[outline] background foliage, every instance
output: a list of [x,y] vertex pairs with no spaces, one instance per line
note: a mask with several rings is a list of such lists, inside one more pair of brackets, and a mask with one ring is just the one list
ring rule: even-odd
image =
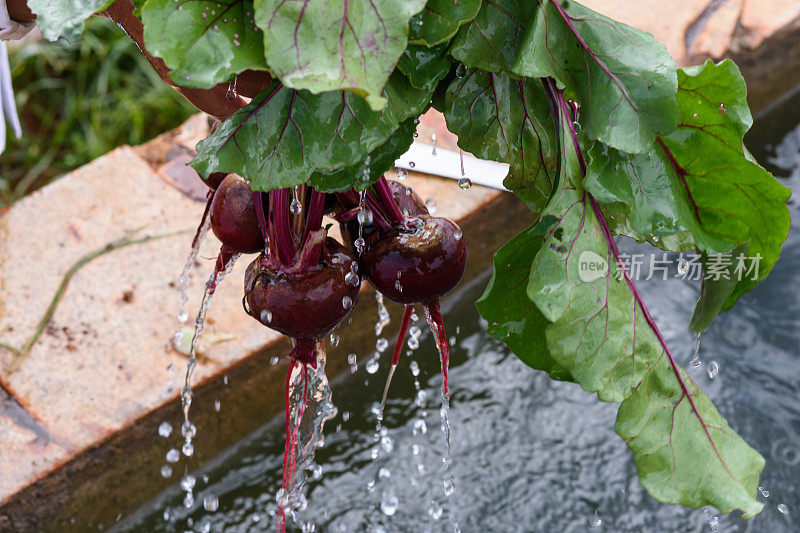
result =
[[127,144],[136,145],[178,125],[194,112],[194,108],[161,80],[133,42],[106,19],[95,17],[87,21],[83,39],[66,47],[63,42],[27,41],[9,52],[17,103],[24,129],[23,138],[19,140],[9,135],[7,150],[0,156],[0,208],[50,182],[53,178],[82,165],[121,145]]

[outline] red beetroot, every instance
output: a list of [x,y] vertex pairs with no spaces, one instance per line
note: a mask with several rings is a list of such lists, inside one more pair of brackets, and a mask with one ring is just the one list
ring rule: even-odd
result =
[[405,304],[429,303],[447,293],[457,284],[464,272],[466,261],[466,248],[461,229],[454,223],[444,218],[424,217],[419,219],[417,229],[412,232],[394,229],[385,234],[375,235],[367,240],[366,248],[361,258],[361,264],[365,274],[380,292],[394,301]]
[[353,285],[344,281],[357,259],[353,254],[331,238],[327,238],[320,262],[303,273],[295,274],[278,273],[265,266],[263,255],[250,264],[245,275],[245,300],[250,314],[265,325],[297,340],[297,358],[302,362],[316,366],[316,361],[312,356],[315,340],[325,337],[345,318],[357,301],[360,284]]
[[224,179],[215,192],[211,207],[211,227],[214,233],[229,250],[239,253],[255,253],[264,249],[264,239],[260,230],[256,215],[252,192],[248,183],[242,178],[234,174],[230,174]]

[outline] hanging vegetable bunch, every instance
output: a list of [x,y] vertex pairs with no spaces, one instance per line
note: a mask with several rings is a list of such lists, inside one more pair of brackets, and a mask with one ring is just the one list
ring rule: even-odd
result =
[[[495,254],[493,278],[478,305],[492,335],[504,341],[522,361],[556,379],[574,381],[601,400],[620,403],[616,429],[631,450],[643,485],[658,500],[696,507],[712,505],[724,512],[739,509],[748,518],[761,511],[756,485],[765,460],[736,434],[675,360],[620,257],[613,236],[625,235],[670,251],[698,250],[706,267],[720,254],[733,254],[729,275],[706,279],[690,326],[699,332],[767,276],[777,260],[789,229],[788,191],[755,161],[742,142],[752,122],[742,77],[732,61],[679,69],[653,37],[600,15],[571,0],[317,0],[119,1],[106,10],[145,49],[164,78],[202,109],[222,120],[220,127],[199,145],[193,165],[204,178],[236,174],[250,181],[228,176],[217,188],[211,215],[225,253],[259,253],[247,271],[244,299],[249,313],[264,324],[295,338],[293,361],[314,365],[315,341],[330,331],[356,303],[360,278],[367,277],[385,296],[407,305],[424,304],[443,338],[436,299],[458,282],[466,258],[463,237],[455,223],[429,216],[416,196],[382,177],[413,140],[416,118],[431,106],[443,113],[462,150],[511,165],[505,185],[535,212],[538,220]],[[76,11],[68,0],[29,0],[46,36],[77,37],[82,19],[107,6],[104,0],[88,0]],[[326,207],[342,223],[346,246],[330,240],[320,222]],[[592,277],[580,276],[581,256],[601,259],[606,267]],[[756,276],[735,276],[737,264],[760,262]]]

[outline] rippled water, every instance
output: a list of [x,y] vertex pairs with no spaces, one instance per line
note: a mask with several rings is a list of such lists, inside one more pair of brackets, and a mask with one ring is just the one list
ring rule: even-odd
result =
[[[316,454],[323,476],[309,481],[308,508],[300,514],[319,531],[452,531],[451,518],[466,532],[483,531],[726,531],[781,532],[800,531],[800,295],[800,229],[795,221],[782,257],[769,279],[716,322],[702,338],[699,368],[689,370],[732,426],[768,460],[762,478],[764,511],[749,523],[730,515],[719,517],[710,510],[694,510],[658,503],[640,487],[630,453],[613,430],[616,405],[602,404],[573,384],[557,383],[523,365],[499,343],[488,337],[473,304],[487,280],[484,276],[442,305],[449,334],[459,331],[452,352],[450,382],[453,462],[448,471],[456,487],[451,499],[445,495],[442,458],[446,447],[439,426],[439,361],[429,331],[412,357],[418,363],[421,394],[416,390],[409,357],[404,357],[394,379],[383,422],[384,432],[376,442],[374,411],[381,396],[391,354],[385,353],[378,373],[368,374],[364,368],[333,383],[333,400],[340,413],[326,425],[326,443]],[[177,485],[117,526],[116,531],[272,531],[275,493],[281,484],[282,417],[266,425],[197,474],[196,506],[186,511]],[[761,118],[749,141],[752,151],[792,188],[800,191],[800,101],[800,97]],[[678,360],[686,367],[694,354],[694,341],[686,327],[699,289],[695,283],[672,279],[638,283]],[[708,377],[707,365],[714,361],[720,370],[713,380]],[[203,498],[219,504],[215,513],[203,509]],[[789,207],[798,221],[796,202]],[[629,253],[635,248],[629,243],[622,243]]]

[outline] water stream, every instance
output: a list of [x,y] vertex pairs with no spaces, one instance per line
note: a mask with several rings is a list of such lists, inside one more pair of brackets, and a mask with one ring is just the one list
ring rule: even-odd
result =
[[[442,385],[440,362],[431,334],[413,325],[409,330],[409,347],[395,373],[378,434],[380,453],[374,457],[376,409],[382,396],[391,355],[382,352],[380,367],[346,372],[331,384],[339,412],[326,424],[325,443],[319,446],[305,483],[305,508],[296,512],[306,531],[360,531],[454,531],[455,520],[464,532],[597,531],[647,532],[660,531],[779,533],[800,531],[800,348],[800,215],[797,202],[791,201],[792,227],[780,261],[768,279],[756,290],[744,296],[733,310],[720,316],[700,340],[686,329],[699,289],[698,282],[680,279],[677,260],[670,267],[669,280],[638,281],[639,289],[680,364],[704,390],[735,429],[767,459],[759,493],[766,509],[749,523],[734,515],[720,515],[712,509],[691,509],[655,502],[640,485],[629,450],[613,430],[617,405],[601,403],[574,384],[556,382],[522,364],[502,344],[489,337],[473,305],[488,280],[488,273],[441,302],[447,332],[459,331],[457,342],[450,347],[451,463],[447,469],[442,460],[447,454],[445,439],[439,431],[431,431]],[[282,415],[268,421],[196,474],[195,503],[188,509],[183,506],[183,493],[177,483],[115,527],[118,532],[204,531],[245,532],[274,530],[275,495],[281,485],[284,421]],[[800,96],[760,118],[748,141],[753,153],[794,190],[800,190]],[[643,251],[639,246],[621,239],[622,252]],[[213,503],[210,510],[203,503],[208,495]],[[288,530],[301,530],[295,522]]]

